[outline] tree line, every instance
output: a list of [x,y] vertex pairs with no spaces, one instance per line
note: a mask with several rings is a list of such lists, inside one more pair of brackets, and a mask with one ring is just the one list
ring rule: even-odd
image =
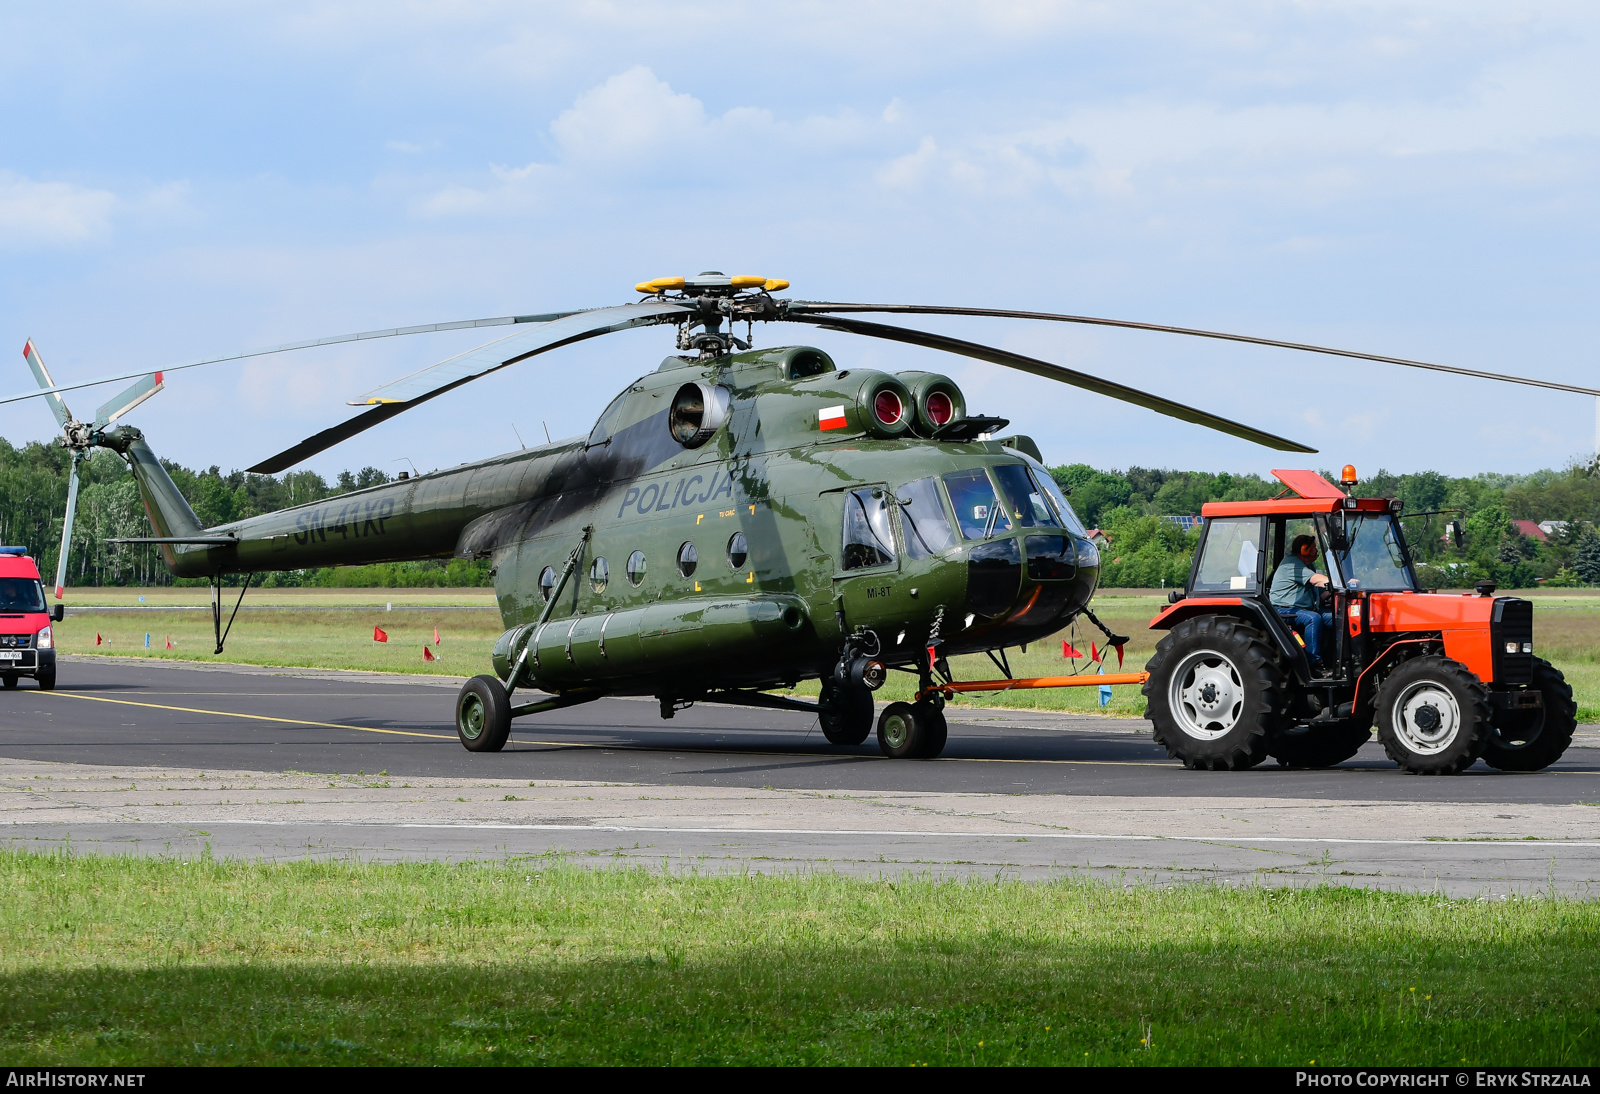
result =
[[[1522,475],[1484,474],[1456,479],[1431,471],[1400,475],[1381,470],[1357,488],[1362,496],[1399,497],[1408,513],[1447,509],[1461,512],[1405,521],[1423,584],[1433,587],[1468,587],[1483,579],[1505,588],[1600,584],[1600,462]],[[1267,499],[1281,492],[1281,484],[1253,475],[1129,467],[1125,472],[1072,463],[1051,469],[1087,526],[1101,529],[1111,541],[1103,559],[1102,584],[1111,587],[1171,587],[1186,582],[1199,534],[1164,518],[1198,513],[1205,502]],[[116,454],[100,449],[84,462],[67,578],[70,585],[172,585],[154,546],[106,544],[108,538],[150,535],[150,527],[132,475]],[[16,448],[0,437],[0,543],[26,546],[48,579],[54,575],[65,508],[70,456],[60,445],[34,442]],[[374,466],[340,473],[331,483],[311,470],[275,476],[221,471],[217,465],[199,471],[161,460],[204,526],[214,526],[392,480]],[[319,569],[263,575],[263,584],[323,586],[481,586],[490,584],[487,563],[452,560]],[[1514,520],[1566,522],[1546,540],[1518,533]],[[1446,529],[1448,520],[1461,521],[1464,541],[1458,548]]]
[[[1600,461],[1522,475],[1486,473],[1470,477],[1450,477],[1431,471],[1399,475],[1383,470],[1358,484],[1358,496],[1401,498],[1404,513],[1458,510],[1433,516],[1404,518],[1405,529],[1424,587],[1466,588],[1486,579],[1504,588],[1600,585]],[[1111,545],[1103,552],[1102,585],[1112,587],[1171,587],[1185,584],[1199,536],[1165,517],[1197,514],[1207,501],[1260,500],[1282,493],[1282,484],[1252,475],[1131,468],[1124,472],[1074,464],[1051,469],[1087,526],[1103,530]],[[1544,539],[1522,533],[1513,521],[1564,522]],[[1458,547],[1448,529],[1451,521],[1461,522],[1462,542]]]
[[[69,553],[67,583],[72,586],[205,584],[197,579],[172,579],[153,545],[107,545],[107,538],[149,536],[150,526],[132,474],[116,453],[97,449],[80,467],[78,506]],[[70,452],[53,443],[30,442],[19,448],[0,438],[0,543],[27,547],[47,581],[52,580],[57,565],[70,469]],[[216,464],[200,472],[164,459],[162,463],[204,527],[214,526],[390,481],[388,474],[374,467],[341,472],[331,484],[314,471],[292,471],[280,477],[233,471],[224,474]],[[263,586],[333,586],[360,587],[481,586],[490,584],[487,564],[459,559],[303,570],[262,575]]]

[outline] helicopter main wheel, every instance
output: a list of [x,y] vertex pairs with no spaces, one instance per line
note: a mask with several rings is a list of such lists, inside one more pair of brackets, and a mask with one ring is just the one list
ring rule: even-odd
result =
[[455,710],[458,735],[464,747],[473,752],[497,752],[503,748],[509,736],[511,725],[511,710],[509,696],[498,678],[487,675],[478,675],[469,680],[458,694]]
[[832,745],[853,746],[862,744],[873,731],[876,712],[871,691],[863,687],[841,686],[825,683],[819,701],[819,722],[824,736]]
[[936,757],[942,751],[947,739],[947,725],[942,712],[930,704],[897,702],[890,704],[879,718],[877,732],[880,749],[887,757],[930,759]]

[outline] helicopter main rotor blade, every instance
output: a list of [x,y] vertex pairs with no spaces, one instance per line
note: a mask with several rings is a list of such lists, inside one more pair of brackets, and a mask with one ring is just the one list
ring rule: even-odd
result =
[[1318,450],[1297,442],[1169,400],[1068,368],[1000,349],[932,333],[836,316],[795,314],[791,310],[781,321],[809,324],[823,328],[942,350],[1030,373],[1141,406],[1159,413],[1213,429],[1281,451],[1313,453]]
[[367,405],[373,408],[340,424],[326,429],[248,469],[250,473],[275,474],[413,407],[478,378],[544,352],[601,335],[677,319],[690,310],[681,304],[650,301],[577,313],[545,322],[530,330],[514,334],[409,375],[358,397],[351,405]]
[[[512,316],[456,321],[361,332],[306,340],[166,366],[159,371],[164,373],[304,349],[361,341],[425,333],[517,324],[542,323],[581,313],[581,309],[536,315]],[[148,367],[69,384],[55,385],[45,373],[40,379],[42,389],[0,397],[0,405],[40,397],[49,397],[54,409],[64,408],[59,393],[142,377],[152,372]]]
[[786,305],[788,313],[826,314],[844,312],[946,315],[1029,319],[1149,331],[1215,339],[1384,363],[1600,397],[1600,389],[1395,357],[1252,336],[1123,320],[1074,315],[997,309],[934,305],[892,305],[794,301]]

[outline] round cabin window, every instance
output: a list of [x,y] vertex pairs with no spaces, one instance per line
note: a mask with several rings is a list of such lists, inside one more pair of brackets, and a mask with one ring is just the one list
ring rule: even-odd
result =
[[678,567],[682,575],[686,578],[691,577],[697,568],[698,560],[698,554],[695,545],[687,541],[682,544],[678,553]]
[[553,595],[556,581],[556,574],[552,566],[546,566],[541,572],[539,578],[539,586],[542,599],[548,602]]
[[646,560],[643,552],[636,550],[629,556],[626,566],[626,572],[629,582],[636,587],[640,585],[644,579],[646,572]]
[[733,534],[728,543],[727,556],[730,567],[736,571],[742,570],[748,557],[748,544],[745,534],[741,531]]
[[603,592],[608,584],[609,574],[609,568],[607,560],[602,556],[597,556],[592,563],[590,573],[591,584],[595,592]]

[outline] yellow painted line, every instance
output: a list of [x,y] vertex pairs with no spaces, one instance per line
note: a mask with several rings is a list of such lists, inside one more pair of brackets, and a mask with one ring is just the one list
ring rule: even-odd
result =
[[458,739],[456,735],[445,735],[357,726],[316,721],[182,707],[171,705],[138,702],[85,695],[60,691],[51,691],[48,695],[137,707],[286,724],[333,728],[366,732],[450,740]]

